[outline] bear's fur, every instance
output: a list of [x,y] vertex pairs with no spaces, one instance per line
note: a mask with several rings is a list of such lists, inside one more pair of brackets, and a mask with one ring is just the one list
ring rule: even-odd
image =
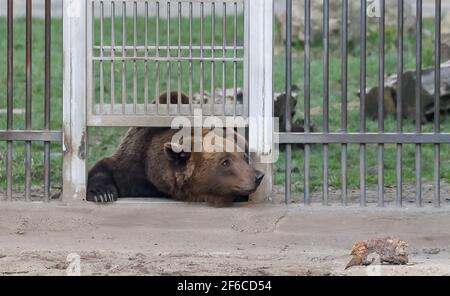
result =
[[[167,128],[144,128],[130,128],[115,154],[100,161],[89,171],[88,180],[87,200],[102,203],[112,202],[122,197],[168,197],[179,201],[196,202],[206,202],[215,206],[224,206],[230,204],[237,198],[249,195],[256,191],[262,180],[264,175],[249,165],[246,153],[238,152],[237,145],[233,142],[234,152],[230,153],[226,152],[186,152],[182,150],[178,143],[172,143],[172,137],[180,131]],[[202,135],[203,139],[215,131],[203,130]],[[220,136],[214,138],[222,141],[225,146],[229,140]],[[160,98],[160,102],[168,101]],[[175,94],[171,94],[172,99]],[[196,137],[192,137],[193,142]]]

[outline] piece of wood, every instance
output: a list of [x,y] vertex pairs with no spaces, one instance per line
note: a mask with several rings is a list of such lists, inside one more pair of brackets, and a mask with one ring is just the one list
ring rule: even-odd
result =
[[[422,70],[422,79],[421,102],[422,115],[421,122],[424,124],[433,121],[435,112],[435,73],[434,68]],[[402,100],[402,111],[404,119],[416,120],[416,96],[415,92],[416,86],[416,71],[406,71],[403,75],[403,80],[402,89],[403,93]],[[384,116],[396,114],[397,101],[398,75],[392,75],[386,79],[384,93]],[[440,110],[441,114],[450,114],[450,60],[448,62],[441,64]],[[379,87],[375,86],[366,90],[366,116],[374,120],[378,120]]]
[[372,264],[375,259],[369,260],[369,255],[376,254],[380,257],[381,264],[400,265],[404,265],[408,263],[408,243],[405,241],[396,238],[388,237],[387,238],[381,239],[367,240],[356,243],[352,248],[351,254],[353,257],[347,265],[345,269],[348,269],[354,266],[366,266]]

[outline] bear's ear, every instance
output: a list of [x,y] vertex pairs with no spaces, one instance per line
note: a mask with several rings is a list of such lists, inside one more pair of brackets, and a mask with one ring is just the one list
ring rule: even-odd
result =
[[187,162],[190,157],[190,153],[184,151],[182,146],[178,144],[174,143],[167,143],[165,144],[164,145],[164,150],[166,157],[177,165],[186,165]]

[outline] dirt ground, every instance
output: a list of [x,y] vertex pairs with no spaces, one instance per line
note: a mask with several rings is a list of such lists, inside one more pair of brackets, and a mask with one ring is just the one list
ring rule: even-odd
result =
[[[450,275],[450,209],[396,209],[321,207],[266,205],[237,205],[233,208],[217,209],[201,205],[194,205],[162,202],[130,203],[124,202],[110,206],[50,204],[0,203],[0,275],[65,275],[74,253],[80,257],[81,275],[379,275]],[[358,240],[386,237],[395,235],[409,242],[410,262],[407,266],[386,266],[358,267],[345,271],[344,267],[349,260],[350,247]]]

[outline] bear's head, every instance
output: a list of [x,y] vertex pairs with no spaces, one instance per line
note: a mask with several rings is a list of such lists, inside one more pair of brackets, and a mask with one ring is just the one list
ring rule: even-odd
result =
[[175,171],[177,187],[184,193],[188,193],[191,195],[190,200],[197,201],[205,201],[214,206],[223,206],[228,205],[238,198],[247,197],[256,191],[264,178],[264,174],[252,167],[249,163],[248,155],[245,151],[245,147],[239,149],[239,143],[245,142],[236,134],[231,138],[219,135],[214,131],[203,131],[202,144],[202,151],[189,152],[177,143],[166,143],[164,148],[166,157],[169,159],[172,167]]

